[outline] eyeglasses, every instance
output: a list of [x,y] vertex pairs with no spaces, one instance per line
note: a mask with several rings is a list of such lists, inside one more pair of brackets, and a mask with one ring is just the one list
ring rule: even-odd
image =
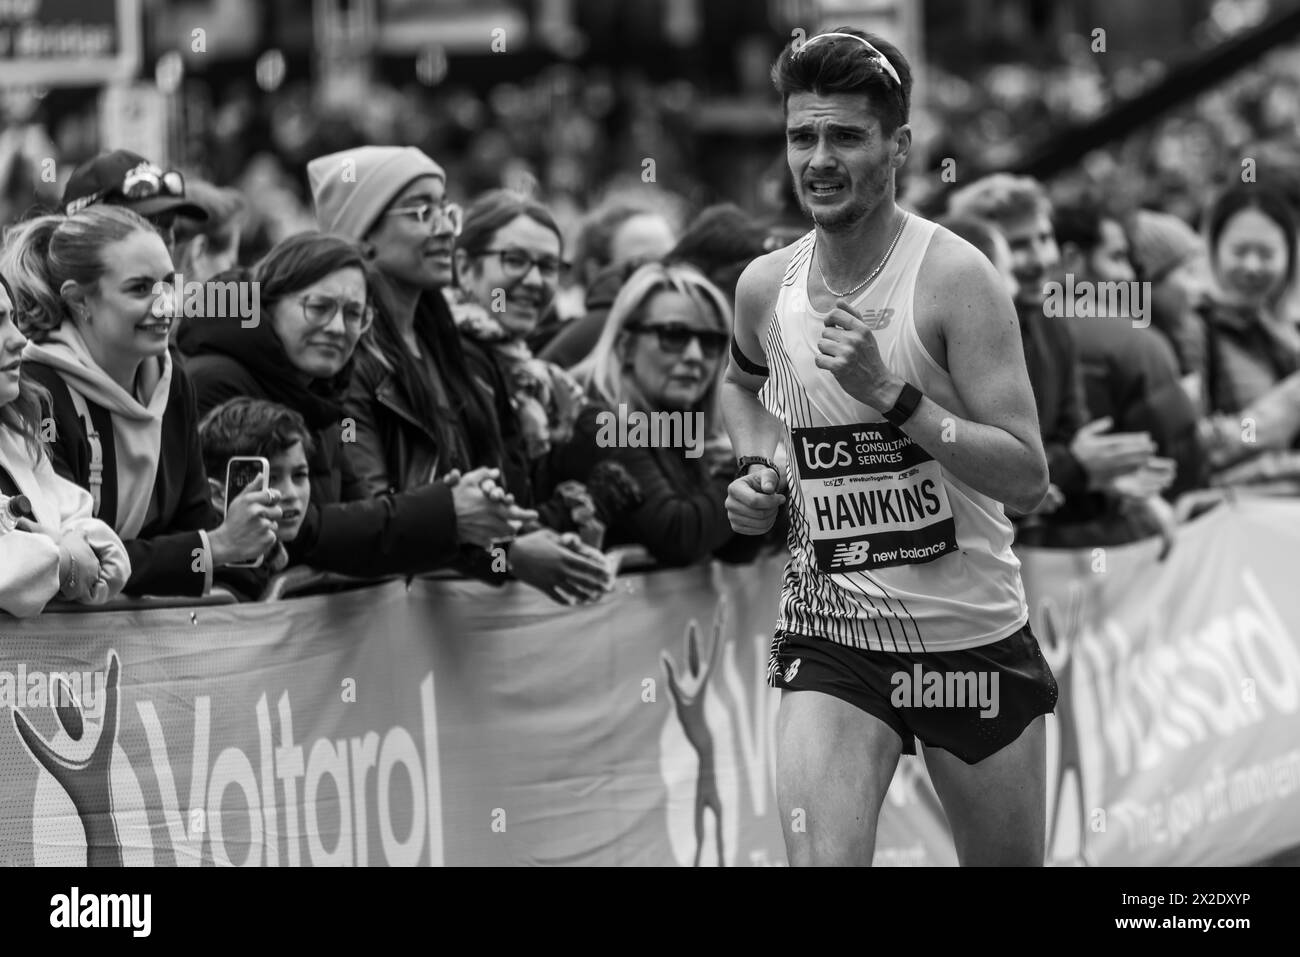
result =
[[374,309],[372,305],[358,303],[352,300],[345,300],[321,296],[305,296],[298,300],[302,307],[304,318],[311,326],[319,328],[328,325],[341,309],[345,326],[358,335],[364,334],[372,327],[374,320]]
[[571,268],[569,263],[555,257],[546,255],[535,257],[523,250],[515,248],[509,249],[489,249],[473,254],[477,257],[495,256],[499,257],[503,271],[509,278],[520,278],[526,275],[535,265],[544,281],[555,282]]
[[432,220],[435,232],[441,231],[444,227],[455,236],[460,236],[463,220],[463,212],[460,206],[453,203],[432,204],[427,202],[412,206],[395,207],[386,211],[383,215],[404,215],[413,217],[423,226]]
[[627,327],[629,331],[640,334],[656,334],[660,348],[666,353],[679,354],[685,351],[692,340],[698,340],[704,358],[715,359],[722,355],[728,345],[728,337],[726,333],[716,331],[700,330],[678,324],[666,324],[662,325],[632,325]]

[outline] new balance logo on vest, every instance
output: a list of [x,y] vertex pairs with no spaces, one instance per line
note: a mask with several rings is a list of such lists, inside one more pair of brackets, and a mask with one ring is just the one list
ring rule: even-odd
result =
[[836,546],[831,563],[832,567],[853,567],[861,565],[867,561],[869,553],[869,540],[864,540],[854,541]]
[[874,331],[886,328],[890,323],[895,312],[894,308],[883,308],[879,309],[860,309],[860,314],[868,328]]

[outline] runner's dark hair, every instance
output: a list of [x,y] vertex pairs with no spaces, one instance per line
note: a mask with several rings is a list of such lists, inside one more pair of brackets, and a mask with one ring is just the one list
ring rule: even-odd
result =
[[771,71],[771,78],[786,108],[790,95],[797,93],[813,93],[821,96],[839,93],[861,93],[867,96],[886,136],[892,135],[899,127],[909,122],[912,75],[909,63],[896,47],[879,36],[848,27],[838,27],[829,32],[848,34],[866,40],[886,58],[898,74],[901,84],[896,83],[862,44],[846,37],[835,37],[805,46],[813,37],[792,39],[779,56]]

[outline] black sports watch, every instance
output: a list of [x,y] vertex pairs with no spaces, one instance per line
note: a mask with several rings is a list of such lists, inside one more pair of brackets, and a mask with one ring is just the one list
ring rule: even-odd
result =
[[737,459],[737,469],[736,478],[743,478],[748,472],[750,466],[757,464],[763,465],[776,471],[775,465],[768,459],[762,456],[744,456]]
[[923,396],[920,390],[909,383],[904,383],[897,400],[892,408],[882,413],[885,420],[896,427],[902,427],[915,411],[919,405]]

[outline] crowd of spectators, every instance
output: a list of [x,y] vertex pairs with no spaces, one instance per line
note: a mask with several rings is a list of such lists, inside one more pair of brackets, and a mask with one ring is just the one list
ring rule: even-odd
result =
[[[53,598],[97,604],[117,595],[198,597],[222,590],[247,601],[268,593],[272,577],[296,568],[367,579],[450,569],[497,585],[515,579],[564,604],[597,601],[613,586],[615,547],[637,544],[663,565],[745,560],[783,540],[783,525],[764,539],[734,534],[722,505],[735,463],[717,410],[738,275],[751,260],[789,240],[761,216],[721,203],[684,217],[681,197],[644,185],[613,191],[584,210],[580,171],[496,162],[486,178],[475,148],[443,166],[418,146],[367,146],[320,151],[295,174],[271,157],[254,158],[232,188],[158,168],[145,157],[114,150],[78,166],[52,210],[21,216],[8,204],[0,274],[0,608],[17,616],[36,614]],[[1003,276],[1016,309],[1053,484],[1037,509],[1015,517],[1019,543],[1060,548],[1121,544],[1174,531],[1225,489],[1300,493],[1300,335],[1295,308],[1296,190],[1289,178],[1225,175],[1223,163],[1178,162],[1169,143],[1198,126],[1223,154],[1253,143],[1264,160],[1297,147],[1284,105],[1247,76],[1197,107],[1051,184],[1001,173],[963,184],[948,197],[943,224],[984,252]],[[231,459],[265,457],[266,478],[226,498]],[[1061,312],[1060,290],[1132,287],[1129,296]],[[560,85],[563,116],[545,121],[582,132],[582,92]],[[640,421],[676,427],[673,440],[630,439]],[[534,116],[520,91],[495,108]],[[1245,115],[1231,131],[1213,123]]]

